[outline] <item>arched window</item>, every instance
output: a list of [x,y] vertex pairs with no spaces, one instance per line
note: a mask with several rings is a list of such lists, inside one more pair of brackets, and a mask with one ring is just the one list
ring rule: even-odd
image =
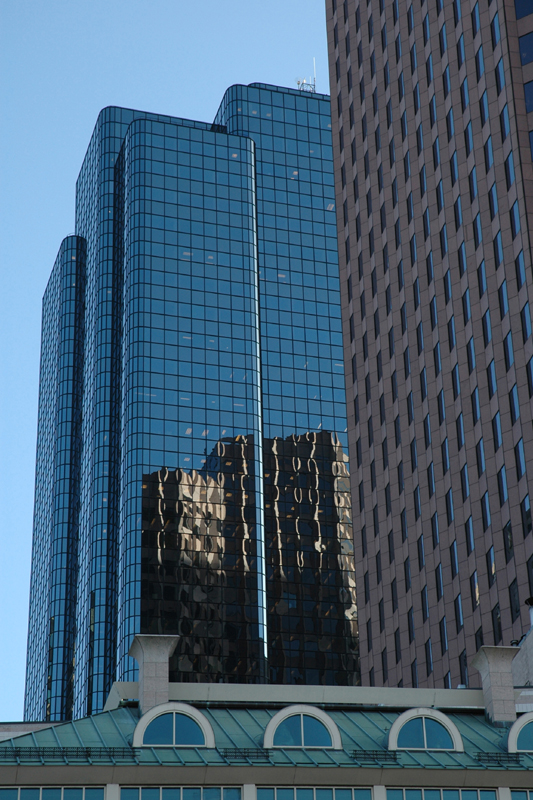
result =
[[286,708],[276,714],[270,721],[265,731],[264,738],[264,748],[276,747],[285,748],[326,748],[343,749],[338,728],[331,718],[323,711],[312,706],[302,705],[295,705]]
[[144,745],[168,745],[191,746],[205,746],[205,738],[202,730],[197,722],[188,715],[181,713],[169,712],[158,716],[149,723],[144,733],[143,742]]
[[210,723],[202,713],[188,704],[171,702],[156,707],[147,712],[139,721],[134,733],[133,742],[133,747],[148,746],[191,747],[215,747],[214,736]]
[[400,715],[394,723],[389,733],[389,750],[399,749],[414,750],[437,750],[464,751],[462,739],[456,725],[442,713],[433,709],[418,708],[407,711]]
[[508,738],[508,752],[529,752],[533,751],[533,712],[528,712],[519,717],[510,728]]

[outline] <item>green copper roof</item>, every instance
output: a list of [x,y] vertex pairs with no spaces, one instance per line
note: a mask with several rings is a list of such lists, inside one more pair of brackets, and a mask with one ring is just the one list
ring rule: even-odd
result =
[[201,708],[212,724],[217,748],[147,747],[132,749],[133,733],[139,718],[136,709],[120,708],[82,719],[53,726],[0,742],[0,764],[70,764],[91,763],[190,765],[257,764],[279,766],[366,766],[406,768],[497,770],[533,770],[533,754],[508,755],[506,748],[507,731],[491,726],[480,713],[451,713],[447,716],[455,723],[463,739],[465,753],[426,751],[396,751],[396,756],[387,751],[387,737],[392,724],[401,712],[369,710],[327,710],[340,730],[344,750],[339,751],[323,749],[262,749],[263,734],[267,724],[278,709],[264,708]]

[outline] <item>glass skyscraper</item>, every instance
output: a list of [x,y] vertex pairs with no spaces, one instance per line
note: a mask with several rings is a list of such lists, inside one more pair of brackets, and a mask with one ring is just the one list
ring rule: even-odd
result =
[[179,633],[179,644],[170,664],[172,681],[353,685],[359,682],[358,641],[348,463],[329,97],[254,83],[228,89],[213,125],[112,107],[101,112],[76,185],[76,234],[64,239],[44,297],[34,534],[25,716],[32,719],[78,717],[101,710],[113,680],[135,680],[135,666],[127,651],[135,633]]

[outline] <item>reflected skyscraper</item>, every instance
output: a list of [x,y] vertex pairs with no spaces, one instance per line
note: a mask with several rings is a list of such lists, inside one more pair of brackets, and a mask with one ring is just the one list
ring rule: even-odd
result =
[[76,233],[63,241],[44,298],[35,515],[25,717],[57,719],[101,710],[113,679],[134,680],[136,667],[127,652],[135,632],[180,633],[180,642],[171,666],[173,680],[346,684],[358,683],[357,627],[352,544],[329,97],[254,83],[228,89],[213,125],[112,107],[101,111],[76,187]]

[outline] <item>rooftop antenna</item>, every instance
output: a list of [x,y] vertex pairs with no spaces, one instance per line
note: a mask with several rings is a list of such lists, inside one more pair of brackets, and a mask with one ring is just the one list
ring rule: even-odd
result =
[[297,85],[299,90],[314,93],[316,92],[316,61],[313,57],[313,69],[314,73],[313,77],[309,77],[309,83],[305,78],[301,79],[297,79]]

